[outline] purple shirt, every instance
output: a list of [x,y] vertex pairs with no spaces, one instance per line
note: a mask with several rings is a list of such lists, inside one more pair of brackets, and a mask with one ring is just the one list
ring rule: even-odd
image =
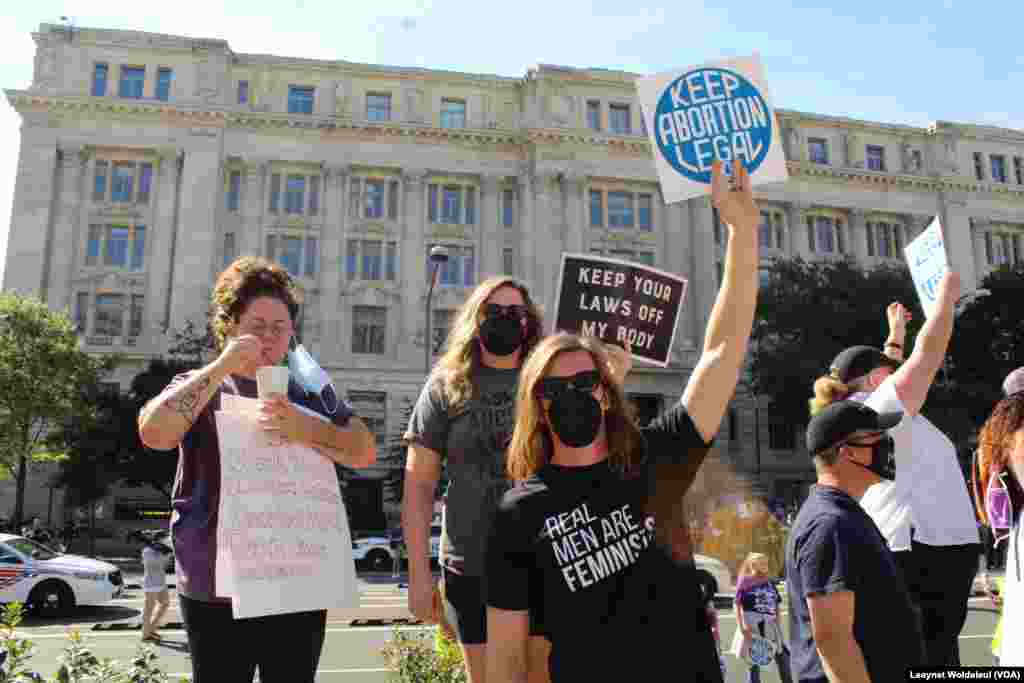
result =
[[[215,559],[221,476],[219,444],[214,413],[220,409],[220,397],[222,392],[249,398],[257,398],[257,384],[255,380],[232,375],[226,378],[180,442],[179,459],[172,496],[171,528],[175,557],[178,593],[195,600],[221,602],[228,602],[229,598],[215,595]],[[326,416],[326,412],[317,396],[308,394],[293,380],[289,380],[288,400]],[[336,426],[345,427],[353,413],[349,405],[341,400],[332,421]],[[176,376],[169,385],[168,389],[187,380],[194,373],[190,372]]]

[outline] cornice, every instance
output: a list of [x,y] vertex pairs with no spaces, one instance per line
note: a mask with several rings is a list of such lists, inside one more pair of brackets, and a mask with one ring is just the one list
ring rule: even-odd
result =
[[1009,198],[1024,200],[1024,188],[1008,184],[994,183],[980,183],[967,177],[938,177],[876,172],[855,168],[839,167],[796,161],[786,161],[791,176],[799,176],[850,181],[863,185],[934,192],[941,191],[955,191],[999,195]]
[[150,99],[130,99],[110,97],[72,96],[53,96],[31,91],[9,89],[4,91],[11,106],[17,111],[22,114],[40,111],[79,113],[94,112],[108,114],[139,114],[159,117],[166,121],[183,120],[206,124],[223,124],[227,119],[227,110],[207,106],[202,108]]

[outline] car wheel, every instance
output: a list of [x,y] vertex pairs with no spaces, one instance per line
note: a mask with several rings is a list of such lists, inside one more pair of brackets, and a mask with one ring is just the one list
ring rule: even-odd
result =
[[387,552],[380,550],[372,550],[366,557],[366,561],[371,570],[378,571],[382,571],[390,567],[393,560]]
[[718,586],[717,581],[711,573],[703,569],[699,569],[696,573],[697,582],[703,593],[705,600],[713,600],[718,591]]
[[45,618],[56,618],[65,615],[75,607],[75,597],[69,586],[61,581],[55,580],[47,580],[36,586],[31,592],[27,601],[29,610],[38,617]]

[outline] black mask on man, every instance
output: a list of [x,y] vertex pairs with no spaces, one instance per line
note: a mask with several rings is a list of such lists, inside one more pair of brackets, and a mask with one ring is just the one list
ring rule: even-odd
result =
[[507,316],[493,316],[485,318],[480,325],[479,334],[481,342],[487,351],[497,356],[507,356],[519,349],[523,341],[523,332],[519,318]]
[[884,435],[879,441],[873,444],[854,442],[847,442],[848,445],[860,447],[872,447],[872,458],[871,463],[866,465],[851,458],[852,463],[870,471],[885,480],[891,481],[895,479],[894,444],[891,437]]
[[550,404],[548,415],[551,427],[561,442],[572,448],[581,448],[592,444],[597,437],[603,421],[603,412],[600,402],[589,392],[569,389],[561,392]]

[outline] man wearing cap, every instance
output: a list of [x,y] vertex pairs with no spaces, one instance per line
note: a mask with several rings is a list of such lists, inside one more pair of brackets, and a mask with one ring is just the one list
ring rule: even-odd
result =
[[919,609],[925,645],[925,663],[931,666],[959,666],[958,638],[966,618],[967,608],[981,550],[975,515],[954,444],[920,412],[936,374],[942,366],[953,327],[955,302],[959,293],[959,276],[949,272],[940,283],[937,310],[925,323],[907,360],[902,362],[908,314],[901,304],[891,304],[886,312],[890,330],[883,353],[874,347],[858,346],[844,350],[833,360],[829,375],[816,381],[811,414],[835,400],[844,399],[862,402],[878,412],[903,412],[904,419],[888,433],[894,444],[890,458],[868,464],[872,483],[859,502],[884,535],[906,582],[913,604]]
[[901,423],[901,413],[878,413],[863,404],[851,401],[839,401],[816,413],[807,428],[807,446],[817,473],[817,482],[798,513],[788,539],[786,551],[786,578],[789,607],[791,658],[794,680],[804,683],[888,682],[905,680],[906,668],[922,663],[923,647],[918,619],[901,576],[883,535],[857,501],[875,481],[869,466],[884,459],[890,443],[883,433]]

